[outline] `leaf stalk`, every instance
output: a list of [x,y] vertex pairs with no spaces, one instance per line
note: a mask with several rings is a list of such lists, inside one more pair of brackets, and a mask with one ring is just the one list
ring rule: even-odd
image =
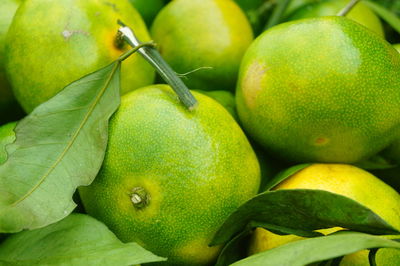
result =
[[346,16],[361,0],[352,0],[336,15],[339,16]]
[[180,100],[189,110],[193,110],[197,107],[198,103],[192,94],[183,82],[167,63],[155,47],[155,45],[153,42],[149,43],[142,43],[135,35],[133,31],[122,23],[119,23],[123,26],[119,29],[120,37],[128,43],[128,44],[134,48],[126,54],[121,56],[120,59],[124,60],[131,54],[137,51],[139,53],[154,67],[159,74],[172,88],[178,96]]

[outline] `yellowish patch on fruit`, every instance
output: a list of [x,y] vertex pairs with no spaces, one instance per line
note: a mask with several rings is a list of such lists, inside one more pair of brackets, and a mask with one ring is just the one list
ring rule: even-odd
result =
[[267,72],[267,68],[266,65],[260,62],[254,62],[248,68],[246,77],[243,80],[242,84],[243,88],[247,88],[244,91],[247,106],[254,107],[255,104],[257,104],[256,100],[258,95],[262,90],[262,81],[266,72]]
[[[197,265],[206,265],[208,262],[208,258],[217,257],[222,247],[218,246],[208,247],[209,242],[208,244],[210,238],[206,239],[204,238],[200,238],[202,239],[196,239],[190,242],[189,242],[182,247],[176,250],[175,252],[178,257],[186,258],[186,261],[189,261]],[[197,251],[202,250],[201,254]]]

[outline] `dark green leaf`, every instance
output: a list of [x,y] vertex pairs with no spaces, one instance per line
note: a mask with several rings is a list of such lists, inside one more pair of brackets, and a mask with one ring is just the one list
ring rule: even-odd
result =
[[265,187],[265,191],[266,191],[270,190],[283,181],[289,177],[293,175],[303,169],[311,165],[312,164],[301,164],[299,165],[293,166],[289,168],[284,170],[276,175],[271,181],[269,181]]
[[216,266],[224,266],[229,265],[234,262],[246,257],[247,253],[247,249],[242,247],[248,247],[248,243],[250,238],[250,233],[249,231],[245,231],[235,237],[225,245],[221,252],[215,265]]
[[380,5],[370,1],[364,0],[363,2],[369,7],[378,15],[392,27],[399,33],[400,33],[400,19],[392,12]]
[[278,265],[283,266],[301,266],[338,257],[356,252],[361,250],[373,248],[400,248],[400,243],[380,237],[361,233],[349,232],[345,232],[343,233],[297,241],[266,251],[254,255],[232,264],[236,266],[274,266]]
[[123,243],[102,223],[89,216],[81,214],[72,214],[61,221],[43,228],[34,230],[21,232],[11,236],[0,245],[0,264],[20,266],[43,265],[72,265],[76,266],[97,265],[129,265],[166,260],[144,249],[135,243]]
[[376,254],[378,250],[378,249],[375,248],[375,249],[370,250],[368,258],[369,260],[370,266],[374,266],[378,265],[376,263]]
[[315,230],[329,228],[338,226],[352,230],[357,231],[375,234],[398,234],[400,233],[368,208],[351,199],[341,195],[321,190],[301,189],[286,190],[270,191],[262,193],[251,199],[238,208],[235,212],[231,214],[218,231],[212,240],[211,245],[215,245],[225,243],[241,232],[260,225],[267,229],[274,229],[274,232],[279,232],[289,234],[294,234],[307,237]]
[[90,184],[95,177],[102,163],[108,138],[108,121],[119,105],[119,84],[120,62],[118,61],[104,68],[68,85],[65,89],[48,101],[39,106],[29,115],[18,123],[15,129],[16,139],[14,143],[7,146],[8,160],[0,166],[0,232],[16,232],[26,229],[33,229],[42,227],[60,220],[72,212],[76,205],[72,200],[72,196],[77,187]]

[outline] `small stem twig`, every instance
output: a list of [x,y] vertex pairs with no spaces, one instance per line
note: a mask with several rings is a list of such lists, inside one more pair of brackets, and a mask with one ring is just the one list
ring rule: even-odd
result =
[[134,53],[136,52],[141,48],[147,46],[155,46],[155,44],[152,40],[151,42],[148,42],[142,43],[139,45],[133,48],[127,52],[121,55],[118,59],[118,61],[122,62],[123,61],[129,57]]
[[287,7],[290,2],[290,0],[282,0],[278,1],[277,5],[273,11],[273,12],[265,28],[265,30],[270,28],[276,25],[280,22],[281,18]]
[[336,15],[339,16],[345,16],[354,8],[356,4],[357,4],[362,0],[352,0]]
[[195,109],[198,103],[192,94],[183,82],[172,69],[165,61],[155,47],[154,43],[141,43],[130,28],[126,26],[120,22],[122,26],[119,31],[123,40],[124,40],[134,48],[126,54],[121,56],[123,59],[130,54],[137,51],[139,53],[156,69],[159,74],[172,88],[178,96],[181,102],[190,110]]

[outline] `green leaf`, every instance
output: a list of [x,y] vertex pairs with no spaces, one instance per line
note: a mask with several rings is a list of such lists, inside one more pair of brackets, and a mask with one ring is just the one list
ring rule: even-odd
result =
[[293,166],[289,168],[284,170],[276,175],[271,181],[269,181],[265,187],[265,191],[266,191],[270,190],[283,181],[289,177],[293,175],[303,169],[311,165],[312,164],[301,164],[299,165]]
[[400,33],[400,19],[393,13],[387,9],[380,5],[370,1],[364,0],[363,2],[385,21],[399,33]]
[[6,146],[7,145],[14,142],[15,140],[15,134],[14,130],[16,123],[17,122],[12,122],[5,125],[2,125],[0,128],[0,165],[4,163],[7,159],[7,152],[5,148]]
[[219,255],[216,263],[215,266],[224,266],[229,265],[234,262],[246,257],[247,253],[247,249],[242,247],[248,247],[248,245],[250,238],[250,232],[246,231],[245,231],[240,234],[236,236],[225,245],[221,251]]
[[0,232],[12,233],[27,229],[39,228],[58,221],[67,216],[76,206],[72,199],[72,195],[78,186],[89,185],[95,177],[102,163],[108,139],[108,121],[119,105],[120,75],[120,60],[109,65],[72,83],[57,95],[38,107],[29,115],[18,123],[15,129],[16,139],[14,143],[7,146],[8,158],[6,162],[0,166]]
[[275,233],[286,234],[294,234],[307,237],[316,230],[340,226],[350,230],[376,234],[400,234],[400,232],[391,226],[369,209],[351,199],[341,195],[321,190],[301,189],[290,189],[264,192],[251,199],[242,205],[233,213],[228,218],[216,233],[210,245],[215,245],[225,243],[241,232],[257,227],[263,227],[267,229],[272,229]]
[[349,232],[342,232],[342,233],[302,240],[294,242],[256,254],[232,264],[236,266],[274,266],[276,265],[301,266],[338,257],[356,252],[361,250],[373,248],[400,248],[400,243],[395,241],[376,236],[361,233]]
[[400,1],[396,0],[374,0],[372,1],[384,7],[389,10],[393,13],[397,15],[398,17],[400,14]]
[[123,243],[102,223],[89,216],[81,214],[72,214],[61,221],[43,228],[18,233],[7,238],[0,246],[0,264],[20,266],[41,265],[72,265],[76,266],[97,265],[108,265],[112,266],[117,265],[130,265],[150,262],[163,261],[164,259],[155,255],[141,247],[135,243]]

